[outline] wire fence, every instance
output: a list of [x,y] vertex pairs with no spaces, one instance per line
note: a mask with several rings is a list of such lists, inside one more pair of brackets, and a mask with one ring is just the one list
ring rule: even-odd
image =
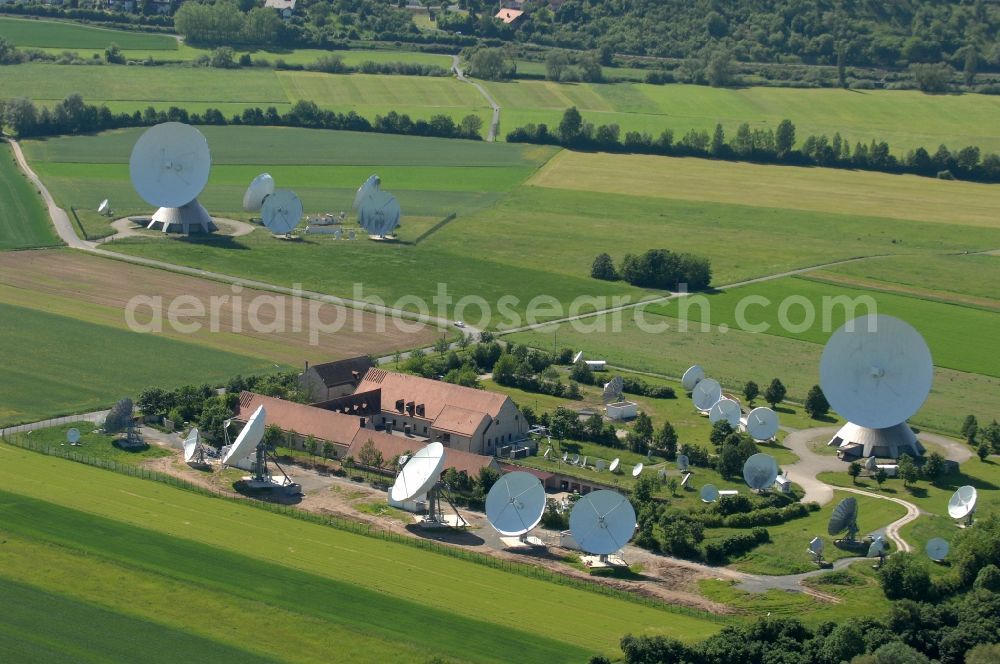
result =
[[[79,451],[34,442],[27,438],[5,430],[2,437],[5,442],[19,448],[64,459],[128,476],[157,482],[203,496],[238,503],[296,519],[443,555],[499,570],[603,595],[673,613],[686,615],[723,624],[731,623],[731,619],[687,607],[666,604],[661,601],[596,583],[562,575],[541,567],[512,561],[407,536],[366,523],[328,515],[321,515],[291,506],[232,495],[221,490],[197,485],[178,477],[136,465],[92,456]],[[80,421],[76,418],[58,418],[52,421]]]
[[0,436],[6,440],[9,435],[17,434],[40,429],[52,427],[74,422],[97,422],[103,420],[108,411],[101,411],[99,412],[71,415],[25,424],[8,427],[0,429]]

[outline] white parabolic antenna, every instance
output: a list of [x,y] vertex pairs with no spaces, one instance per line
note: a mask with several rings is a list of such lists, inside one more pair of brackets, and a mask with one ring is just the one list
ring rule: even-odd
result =
[[923,338],[912,326],[890,315],[862,316],[849,322],[832,334],[823,351],[820,370],[822,390],[834,410],[850,422],[868,428],[880,429],[898,425],[917,412],[928,396],[933,378],[933,365],[930,352]]
[[397,477],[390,491],[390,496],[394,502],[404,502],[426,493],[431,489],[438,480],[444,465],[444,446],[438,442],[433,442],[412,455]]
[[263,438],[265,427],[266,412],[262,404],[254,412],[248,420],[235,441],[222,461],[222,465],[229,465],[248,457],[255,452],[257,446]]
[[700,381],[705,378],[705,370],[699,365],[693,365],[684,372],[681,382],[683,389],[690,391],[694,389]]
[[812,539],[809,543],[808,550],[817,556],[820,556],[823,552],[824,548],[824,544],[822,539],[817,536]]
[[390,235],[400,224],[401,210],[399,202],[393,195],[381,190],[376,190],[362,200],[358,209],[359,224],[371,235],[380,236]]
[[109,199],[104,199],[100,204],[98,208],[98,213],[102,214],[106,213],[109,207]]
[[200,434],[198,428],[193,428],[183,443],[184,455],[184,462],[191,462],[196,457],[200,440]]
[[709,411],[713,405],[721,399],[722,393],[721,385],[713,379],[709,378],[705,378],[696,385],[692,391],[692,399],[695,406],[698,410],[705,412]]
[[76,428],[72,428],[67,431],[66,437],[69,443],[74,445],[80,442],[81,436],[80,430]]
[[570,529],[573,537],[582,550],[595,555],[607,555],[619,550],[632,538],[636,527],[636,516],[633,507],[624,496],[614,491],[606,490],[597,490],[589,493],[578,500],[574,505],[570,515]]
[[129,165],[131,180],[136,191],[148,203],[159,207],[179,208],[195,200],[207,184],[211,163],[211,157],[207,141],[200,131],[189,125],[175,122],[168,122],[156,125],[146,130],[133,147]]
[[709,409],[709,419],[713,424],[719,421],[727,421],[735,430],[739,425],[742,412],[739,403],[731,399],[720,399]]
[[749,457],[745,463],[743,469],[744,478],[748,486],[753,489],[760,490],[771,487],[774,483],[779,473],[779,469],[776,461],[772,456],[762,453],[758,453]]
[[380,181],[379,177],[377,175],[373,174],[366,179],[358,189],[352,204],[352,209],[357,210],[365,198],[370,194],[379,189]]
[[688,470],[689,463],[689,459],[687,455],[683,454],[679,454],[676,460],[679,470],[684,471]]
[[756,441],[766,441],[770,440],[777,434],[779,427],[779,420],[776,412],[769,408],[765,407],[759,407],[750,411],[747,417],[746,428],[747,433]]
[[883,555],[887,548],[887,544],[882,536],[880,534],[874,538],[869,547],[867,557],[875,557]]
[[273,177],[267,173],[262,173],[254,178],[244,194],[242,205],[244,211],[253,212],[261,210],[264,200],[275,192],[275,183]]
[[603,399],[604,403],[613,403],[621,400],[624,386],[624,382],[621,376],[615,376],[612,380],[604,384],[603,391]]
[[545,508],[546,498],[543,486],[539,479],[530,473],[518,471],[505,474],[491,488],[485,503],[485,509],[488,521],[501,535],[513,537],[523,535],[536,527],[540,522]]
[[294,192],[287,190],[277,190],[265,200],[261,209],[263,222],[266,227],[275,235],[286,235],[296,228],[303,215],[303,207],[301,202]]
[[948,512],[950,517],[954,519],[960,519],[966,517],[974,511],[977,500],[977,491],[974,486],[965,485],[960,487],[955,492],[950,499],[948,505]]
[[617,472],[620,465],[620,458],[615,458],[611,463],[609,467],[609,471],[613,473]]
[[644,467],[644,464],[640,462],[633,467],[632,472],[632,477],[639,477]]
[[703,502],[709,503],[713,503],[717,501],[719,497],[719,493],[717,487],[712,484],[705,484],[700,491],[700,497]]
[[929,540],[926,546],[926,552],[929,558],[936,562],[940,562],[947,556],[950,547],[948,542],[942,538],[937,537]]

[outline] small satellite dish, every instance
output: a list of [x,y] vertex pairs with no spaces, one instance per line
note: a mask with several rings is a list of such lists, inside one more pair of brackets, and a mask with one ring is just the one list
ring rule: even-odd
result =
[[273,177],[267,173],[262,173],[254,178],[248,187],[244,195],[242,203],[243,211],[252,212],[260,211],[265,200],[269,196],[275,192],[275,183]]
[[633,477],[639,477],[644,467],[644,463],[637,463],[633,468],[631,472]]
[[621,401],[624,383],[622,378],[619,376],[615,376],[612,380],[605,384],[603,390],[603,400],[605,404],[614,403]]
[[573,465],[578,465],[580,461],[581,458],[579,454],[574,454],[573,458],[570,463]]
[[878,535],[873,540],[870,545],[867,553],[867,557],[878,557],[884,555],[888,547],[886,542],[882,536]]
[[400,468],[402,468],[406,463],[409,459],[410,455],[404,454],[399,456],[397,463]]
[[877,460],[875,456],[871,456],[866,459],[864,466],[866,470],[871,471],[875,471],[877,468]]
[[744,478],[748,486],[753,489],[760,490],[770,488],[774,483],[779,473],[778,465],[775,459],[770,455],[763,453],[758,453],[749,457],[745,463],[743,469]]
[[969,485],[965,485],[958,488],[951,497],[948,504],[948,513],[951,518],[956,519],[961,519],[970,515],[974,512],[978,496],[975,487]]
[[700,491],[701,500],[706,503],[715,503],[719,498],[719,492],[716,486],[712,484],[705,484]]
[[853,539],[858,530],[857,519],[858,506],[855,497],[849,497],[842,500],[834,509],[828,524],[828,534],[834,536],[847,531],[849,539]]
[[684,471],[688,470],[689,464],[689,459],[687,455],[683,454],[679,454],[676,460],[679,470]]
[[100,204],[97,210],[99,214],[106,214],[109,209],[109,199],[104,199]]
[[824,542],[819,536],[815,537],[809,542],[808,549],[811,553],[818,557],[821,557],[824,550]]
[[444,465],[444,446],[438,442],[432,442],[411,456],[398,475],[390,491],[391,500],[401,503],[407,501],[424,494],[434,486],[438,480]]
[[364,199],[368,197],[371,193],[378,190],[380,186],[380,180],[378,176],[374,174],[367,178],[357,190],[352,206],[352,210],[357,210]]
[[705,378],[705,371],[701,366],[696,364],[687,369],[683,375],[681,381],[683,389],[690,392],[696,387],[699,382]]
[[752,409],[747,417],[746,429],[748,434],[756,441],[761,442],[772,440],[777,433],[779,428],[779,422],[777,413],[771,409],[766,407],[760,407]]
[[503,536],[521,536],[532,530],[540,523],[546,504],[545,490],[539,479],[529,473],[518,471],[505,474],[491,488],[485,502],[486,516],[492,527]]
[[168,122],[153,126],[144,132],[135,144],[130,157],[129,170],[134,188],[147,203],[160,207],[179,208],[195,200],[207,184],[211,163],[211,157],[207,141],[200,131],[188,125],[175,122]]
[[352,241],[356,239],[356,234],[355,230],[351,229],[353,230],[349,230],[348,235],[348,241]]
[[587,467],[587,463],[588,457],[586,456],[584,456],[580,464],[581,467],[585,468]]
[[568,460],[568,452],[564,452],[562,459],[563,462],[567,462]]
[[712,405],[709,411],[709,419],[713,424],[719,421],[727,421],[734,430],[739,426],[742,413],[739,403],[731,399],[721,399]]
[[822,389],[833,409],[846,419],[859,426],[877,429],[892,427],[905,421],[919,410],[929,394],[933,378],[933,364],[930,352],[923,338],[912,326],[896,318],[884,315],[858,317],[838,329],[827,342],[822,355],[820,371]]
[[600,472],[604,471],[607,467],[607,462],[602,459],[598,459],[595,463],[596,470]]
[[230,465],[249,457],[254,451],[263,438],[265,427],[266,412],[262,404],[254,412],[247,421],[237,438],[222,461],[222,465]]
[[200,434],[198,428],[193,428],[183,443],[184,455],[184,461],[189,463],[197,457],[200,440]]
[[546,449],[543,455],[543,457],[547,460],[549,459],[552,451],[552,448],[547,448],[549,449]]
[[618,471],[620,464],[620,458],[615,458],[611,463],[609,467],[609,472],[615,473]]
[[343,230],[340,228],[336,228],[334,231],[334,236],[335,240],[341,240],[343,237]]
[[288,190],[277,190],[265,199],[261,210],[264,225],[275,235],[286,235],[295,229],[302,217],[303,211],[302,203],[294,193]]
[[928,541],[926,548],[926,552],[929,558],[936,562],[942,562],[948,553],[950,548],[949,542],[942,538],[936,537]]
[[81,434],[78,428],[72,428],[67,431],[66,437],[68,442],[72,445],[78,444],[81,438]]
[[657,474],[658,479],[662,482],[666,480],[668,475],[666,469],[660,469]]
[[361,203],[358,211],[359,223],[370,235],[383,237],[390,234],[400,225],[401,209],[399,202],[394,196],[384,191],[378,190],[368,195]]
[[614,491],[606,490],[597,490],[589,493],[578,500],[574,505],[570,515],[570,530],[575,541],[586,552],[595,555],[607,555],[619,550],[628,543],[634,533],[637,524],[634,508],[624,496]]
[[721,385],[713,379],[709,378],[704,378],[692,389],[692,399],[695,406],[699,411],[708,412],[714,404],[720,400],[722,395]]
[[573,358],[572,363],[574,365],[581,361],[583,357],[583,351],[580,351],[575,354]]

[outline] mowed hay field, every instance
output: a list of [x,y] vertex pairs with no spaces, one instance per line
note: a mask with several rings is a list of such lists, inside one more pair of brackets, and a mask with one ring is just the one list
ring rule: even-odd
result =
[[746,122],[753,128],[776,128],[783,118],[793,120],[800,143],[810,134],[825,134],[830,138],[837,132],[852,142],[886,141],[898,156],[921,145],[932,153],[941,142],[954,149],[974,144],[985,151],[1000,152],[1000,133],[995,118],[1000,109],[1000,99],[985,94],[928,95],[915,91],[873,91],[755,87],[732,89],[680,84],[659,86],[637,83],[591,84],[586,83],[564,84],[545,81],[515,81],[506,83],[485,83],[503,110],[502,121],[505,132],[528,123],[547,123],[550,128],[557,127],[564,109],[574,105],[594,125],[617,123],[623,131],[641,131],[656,137],[665,129],[672,129],[676,140],[690,129],[711,131],[720,122],[729,137],[734,135],[739,125]]
[[0,250],[26,248],[61,244],[51,226],[39,195],[17,166],[11,147],[5,143],[0,143]]
[[[394,542],[353,534],[185,491],[3,446],[0,450],[5,488],[2,503],[5,544],[0,578],[28,587],[22,594],[46,593],[150,622],[162,632],[157,637],[177,631],[216,642],[219,648],[243,650],[266,660],[427,662],[434,655],[456,662],[507,662],[516,646],[520,662],[579,662],[598,652],[613,656],[624,633],[661,633],[692,641],[718,631],[720,622],[696,615],[663,610],[514,574]],[[45,644],[45,624],[28,633]],[[258,630],[269,635],[267,639],[246,638]],[[147,601],[132,601],[138,587]]]
[[177,51],[179,41],[170,35],[110,29],[62,21],[0,17],[0,35],[19,48],[57,48],[61,50],[92,49],[103,49],[113,42],[123,49],[142,49],[148,51]]

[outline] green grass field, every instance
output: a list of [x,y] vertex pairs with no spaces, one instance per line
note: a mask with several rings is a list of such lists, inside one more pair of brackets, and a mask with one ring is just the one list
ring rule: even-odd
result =
[[274,364],[262,360],[148,334],[141,334],[90,323],[68,317],[0,303],[0,336],[4,338],[5,358],[4,380],[0,384],[0,426],[108,407],[120,398],[152,385],[174,387],[195,382],[224,383],[231,375],[268,372],[274,369]]
[[[22,440],[35,446],[62,447],[90,457],[113,461],[118,463],[139,464],[150,459],[172,456],[169,450],[154,444],[138,450],[127,450],[114,445],[117,436],[106,434],[91,422],[74,422],[15,434]],[[67,432],[72,428],[76,428],[80,433],[80,445],[72,449],[67,443]]]
[[711,131],[720,122],[730,138],[744,121],[754,128],[776,128],[782,119],[791,119],[795,124],[799,142],[811,134],[825,134],[830,138],[838,131],[853,144],[858,141],[869,143],[873,139],[887,141],[897,155],[921,145],[932,152],[943,142],[953,149],[975,144],[985,151],[1000,152],[1000,135],[991,119],[1000,109],[1000,100],[986,95],[927,95],[914,91],[869,91],[756,87],[729,89],[680,84],[659,86],[633,83],[595,84],[582,83],[562,84],[545,81],[517,81],[486,84],[503,109],[504,131],[532,122],[557,127],[563,111],[573,105],[594,125],[618,123],[623,131],[641,131],[657,137],[665,128],[674,130],[675,140],[691,129]]
[[117,44],[123,49],[138,49],[161,52],[178,50],[178,42],[173,36],[153,33],[146,33],[80,25],[72,22],[0,17],[0,35],[19,48],[38,47],[56,48],[60,50],[99,49],[103,56],[103,49],[113,42]]
[[37,193],[18,167],[11,149],[5,142],[0,147],[0,201],[4,201],[0,208],[0,250],[58,245],[60,242],[53,231],[46,212]]
[[[272,611],[251,611],[250,623],[266,617],[278,633],[315,624],[319,629],[295,655],[303,661],[318,659],[317,637],[328,643],[333,634],[345,659],[384,658],[391,645],[396,647],[394,661],[427,661],[432,654],[459,661],[509,661],[505,643],[518,642],[523,661],[579,661],[593,653],[613,654],[622,633],[666,633],[688,640],[700,639],[720,628],[717,622],[649,607],[509,573],[397,543],[348,533],[231,503],[3,446],[3,529],[22,550],[33,548],[48,556],[55,544],[75,554],[76,569],[94,569],[98,577],[17,573],[23,565],[5,566],[0,575],[79,601],[108,604],[105,608],[150,617],[167,626],[177,620],[177,610],[160,611],[161,606],[190,596],[197,607],[210,602],[276,609]],[[288,642],[244,638],[246,630],[229,631],[225,617],[221,623],[202,621],[182,627],[233,648],[234,644],[263,656],[287,658]],[[149,600],[127,608],[93,583],[117,572],[123,583],[139,574],[148,578]],[[123,492],[138,500],[121,500]]]

